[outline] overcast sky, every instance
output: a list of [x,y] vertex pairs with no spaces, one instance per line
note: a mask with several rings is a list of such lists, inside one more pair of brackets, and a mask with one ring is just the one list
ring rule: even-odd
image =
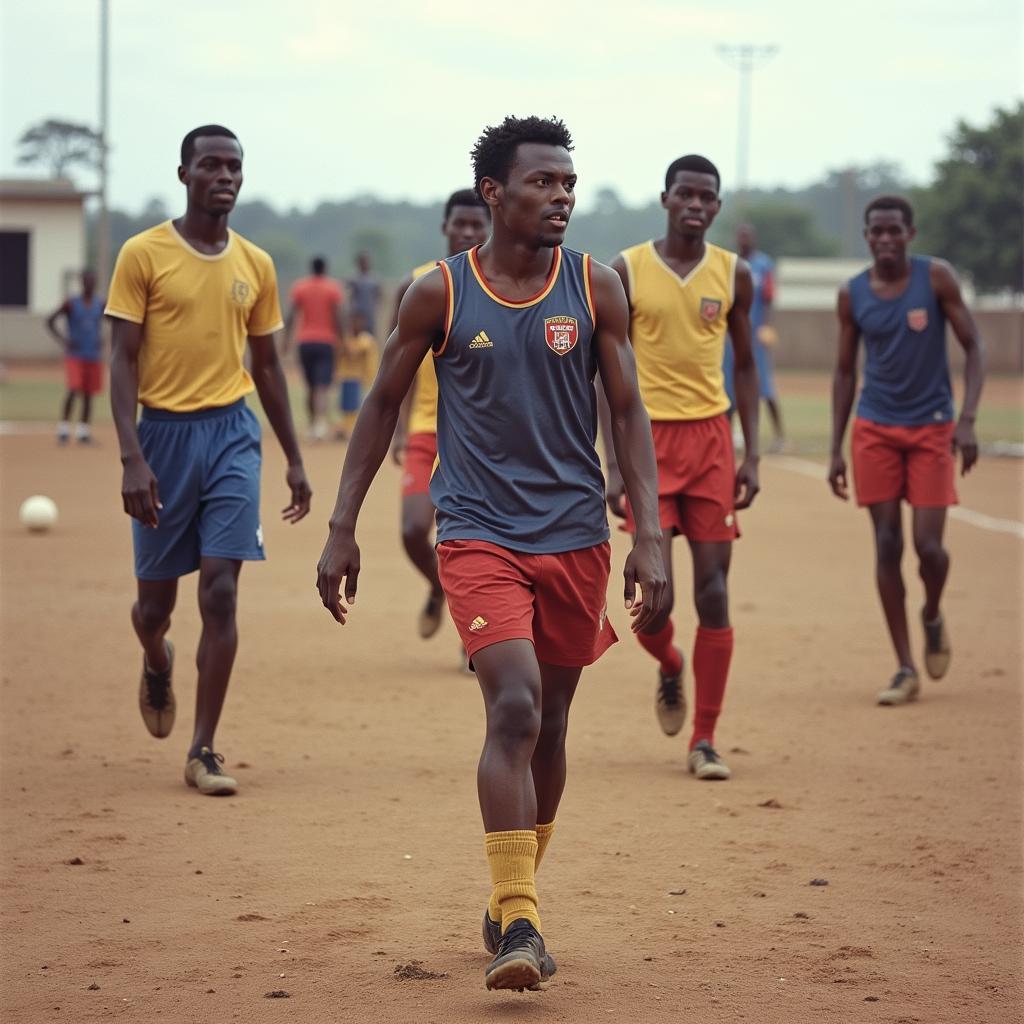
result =
[[[1019,0],[866,0],[838,5],[782,0],[611,0],[516,0],[503,4],[458,0],[353,3],[349,0],[185,0],[163,5],[146,0],[111,0],[111,198],[114,206],[135,210],[159,195],[175,211],[183,200],[175,174],[180,137],[197,124],[220,121],[244,142],[246,182],[241,196],[306,209],[320,200],[372,193],[385,198],[435,199],[471,182],[468,152],[481,128],[511,113],[562,116],[575,136],[581,208],[601,186],[613,186],[628,203],[643,202],[659,193],[664,167],[682,152],[701,152],[719,164],[725,189],[735,184],[738,77],[715,50],[719,44],[778,44],[778,53],[755,72],[749,179],[756,185],[802,186],[841,166],[892,159],[915,181],[927,181],[957,119],[985,123],[995,107],[1021,98],[1024,51]],[[48,116],[93,124],[98,121],[98,0],[0,0],[0,174],[26,174],[15,163],[15,141],[25,127]]]

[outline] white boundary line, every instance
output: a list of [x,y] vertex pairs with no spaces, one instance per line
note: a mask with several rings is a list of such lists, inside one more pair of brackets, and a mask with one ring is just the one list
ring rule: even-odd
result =
[[[1024,541],[1024,523],[1016,520],[997,518],[960,506],[951,506],[948,511],[949,517],[979,528],[993,532],[1010,534]],[[771,459],[770,463],[825,483],[827,471],[826,465],[793,456],[780,455]]]

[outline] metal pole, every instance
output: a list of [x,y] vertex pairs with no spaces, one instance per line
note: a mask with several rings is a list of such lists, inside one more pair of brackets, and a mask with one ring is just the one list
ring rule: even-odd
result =
[[96,264],[97,286],[101,294],[106,295],[110,272],[110,239],[108,195],[109,111],[109,0],[100,0],[100,34],[99,131],[99,208],[97,226]]
[[736,159],[737,191],[737,201],[740,208],[745,205],[748,186],[751,114],[752,100],[752,76],[754,68],[770,59],[779,48],[774,45],[739,44],[741,45],[718,45],[718,51],[725,61],[740,71],[739,85]]

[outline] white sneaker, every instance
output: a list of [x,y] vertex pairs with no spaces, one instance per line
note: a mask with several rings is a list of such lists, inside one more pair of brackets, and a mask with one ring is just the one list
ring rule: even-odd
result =
[[883,706],[893,706],[907,703],[917,699],[920,689],[920,682],[916,671],[907,667],[901,667],[895,675],[887,688],[878,694],[877,703]]
[[731,776],[731,770],[724,764],[715,750],[707,740],[701,740],[688,754],[688,769],[690,773],[695,775],[698,780],[711,781],[721,781],[728,780]]

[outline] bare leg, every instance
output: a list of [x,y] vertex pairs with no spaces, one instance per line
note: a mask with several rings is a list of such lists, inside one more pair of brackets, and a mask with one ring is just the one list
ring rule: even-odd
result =
[[565,745],[569,710],[582,670],[578,667],[566,667],[540,663],[542,686],[541,724],[540,732],[531,762],[531,769],[536,797],[537,823],[549,823],[554,821],[565,783],[566,775]]
[[693,584],[694,602],[700,625],[709,629],[727,629],[730,625],[728,602],[727,577],[731,561],[732,542],[728,541],[720,542],[691,542],[690,546],[693,563]]
[[427,581],[436,596],[441,596],[442,590],[438,576],[436,556],[431,536],[435,519],[435,511],[429,496],[425,494],[406,495],[402,500],[401,513],[401,528],[403,545],[410,560]]
[[82,392],[82,402],[81,423],[87,426],[90,422],[91,418],[92,396],[87,392]]
[[905,588],[901,570],[901,563],[903,551],[903,536],[900,498],[869,506],[874,532],[876,548],[876,582],[887,624],[899,666],[915,668],[910,649],[905,603]]
[[202,747],[214,748],[214,737],[225,698],[238,643],[236,622],[237,586],[241,562],[234,560],[205,557],[201,560],[198,595],[203,627],[197,653],[198,683],[197,688],[195,729],[189,756],[196,756]]
[[925,603],[923,614],[926,621],[933,622],[939,617],[941,596],[947,579],[950,563],[949,553],[943,548],[943,537],[947,510],[943,508],[914,508],[913,513],[913,536],[915,548],[919,561],[919,573],[925,587]]
[[476,653],[473,658],[486,709],[486,735],[478,769],[478,794],[485,829],[488,833],[515,830],[534,830],[537,822],[537,797],[531,765],[542,727],[541,670],[532,644],[523,638],[496,643]]
[[131,611],[132,624],[143,648],[147,665],[153,672],[162,673],[170,667],[164,638],[170,626],[170,617],[176,602],[178,578],[164,580],[137,580],[137,600]]
[[765,399],[765,403],[768,409],[776,441],[781,442],[784,438],[784,432],[780,405],[775,397],[770,397]]

